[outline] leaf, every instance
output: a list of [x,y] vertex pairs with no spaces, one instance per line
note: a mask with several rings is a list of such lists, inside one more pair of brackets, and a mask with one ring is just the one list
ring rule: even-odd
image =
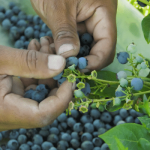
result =
[[125,148],[123,144],[121,142],[117,137],[115,137],[116,143],[117,141],[117,145],[119,149],[120,150],[128,150],[128,148]]
[[143,138],[140,138],[138,144],[140,148],[137,150],[149,150],[150,148],[150,142],[147,140]]
[[150,130],[150,118],[144,117],[138,117],[138,118],[142,124],[145,128]]
[[122,101],[120,105],[116,106],[113,106],[113,101],[108,105],[106,106],[106,110],[110,112],[113,112],[118,110],[122,108],[124,104],[124,101]]
[[142,28],[144,35],[145,39],[149,45],[150,41],[150,14],[145,17],[143,19],[141,25],[142,23]]
[[113,128],[109,130],[105,133],[99,136],[101,138],[108,144],[111,150],[119,150],[116,141],[115,143],[114,135],[119,139],[124,146],[124,147],[128,147],[129,150],[145,150],[143,149],[137,149],[140,148],[139,143],[138,145],[139,140],[141,137],[146,139],[146,140],[150,141],[150,135],[146,129],[142,126],[138,124],[132,123],[128,123],[126,124],[120,124],[120,125]]
[[144,101],[144,102],[139,104],[139,109],[140,107],[143,111],[144,112],[150,116],[150,105],[148,101]]
[[148,100],[146,94],[144,94],[143,97],[143,101],[147,101]]

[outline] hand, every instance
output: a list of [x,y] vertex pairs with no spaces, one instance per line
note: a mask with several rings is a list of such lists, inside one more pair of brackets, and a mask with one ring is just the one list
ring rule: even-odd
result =
[[52,31],[56,50],[56,53],[61,55],[66,58],[71,56],[75,56],[78,54],[80,46],[79,39],[77,33],[78,29],[80,34],[87,32],[94,36],[94,42],[90,54],[86,57],[88,61],[88,66],[81,72],[89,72],[89,71],[102,69],[112,63],[115,55],[116,42],[117,38],[116,19],[117,4],[117,0],[60,0],[31,0],[32,5],[36,12],[49,27]]
[[[57,89],[56,86],[56,82],[51,78],[56,75],[62,71],[66,65],[65,60],[62,56],[53,55],[52,49],[49,45],[53,42],[52,38],[47,37],[45,38],[41,38],[40,43],[38,41],[34,40],[31,41],[28,47],[28,50],[21,50],[3,46],[0,46],[0,73],[1,71],[0,80],[0,131],[11,130],[9,129],[28,128],[37,128],[49,125],[67,108],[70,101],[73,95],[73,88],[74,90],[73,84],[66,81]],[[40,103],[30,99],[24,97],[24,92],[30,88],[35,89],[38,84],[46,84],[52,89],[49,94],[47,98],[46,98]],[[50,70],[48,67],[48,59],[50,64],[49,63]],[[17,76],[21,76],[20,80]],[[57,60],[59,63],[58,65]]]

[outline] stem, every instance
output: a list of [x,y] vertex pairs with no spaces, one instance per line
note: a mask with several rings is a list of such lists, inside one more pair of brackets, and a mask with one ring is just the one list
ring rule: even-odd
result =
[[[145,77],[137,76],[137,78],[140,78],[147,81],[150,81],[150,79]],[[130,76],[126,77],[128,78],[128,77],[132,79],[136,77]]]

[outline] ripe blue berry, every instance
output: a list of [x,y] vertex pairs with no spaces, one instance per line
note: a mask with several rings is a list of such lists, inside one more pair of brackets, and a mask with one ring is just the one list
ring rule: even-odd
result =
[[107,131],[104,127],[100,127],[98,130],[98,135],[100,135],[106,132]]
[[87,44],[88,45],[92,44],[93,38],[89,33],[84,33],[81,37],[81,41],[85,46]]
[[69,117],[68,119],[67,117],[67,124],[69,127],[73,127],[76,122],[76,121],[73,117]]
[[46,34],[46,36],[53,37],[52,32],[53,31],[47,31]]
[[43,142],[43,137],[41,135],[37,134],[36,133],[33,137],[33,143],[39,145],[41,145]]
[[100,117],[100,113],[99,110],[95,109],[92,109],[90,112],[90,116],[94,118],[94,119],[98,119]]
[[20,9],[18,6],[14,6],[12,9],[13,13],[16,15],[18,15],[21,10]]
[[59,132],[58,128],[54,127],[51,127],[49,130],[51,134],[55,134],[58,135],[59,133]]
[[38,25],[41,19],[40,18],[38,15],[35,15],[33,18],[33,23],[36,25]]
[[79,141],[76,139],[72,139],[70,142],[71,146],[74,148],[78,148],[80,145]]
[[2,28],[5,30],[9,30],[10,29],[12,24],[11,23],[9,19],[4,19],[2,22]]
[[126,52],[119,52],[118,54],[117,52],[117,57],[118,61],[122,64],[126,64],[128,62],[127,58],[129,58],[129,54]]
[[5,8],[1,6],[0,7],[0,12],[6,13],[5,12]]
[[19,147],[19,150],[30,150],[30,146],[28,144],[24,143],[25,144],[21,144]]
[[113,127],[109,124],[106,124],[105,127],[107,130],[111,129]]
[[0,142],[3,138],[3,136],[1,132],[0,135]]
[[44,84],[39,84],[36,88],[37,91],[42,91],[47,95],[49,92],[48,88],[50,88]]
[[124,120],[128,123],[134,123],[134,118],[131,116],[129,116]]
[[62,77],[58,80],[58,84],[61,85],[62,83],[66,81],[66,77]]
[[36,90],[31,89],[27,91],[26,91],[24,95],[25,99],[26,98],[32,99],[32,93]]
[[38,91],[36,90],[32,92],[32,100],[34,100],[38,102],[39,103],[44,100],[46,95],[44,91]]
[[41,147],[39,145],[35,144],[31,147],[31,150],[41,150]]
[[88,55],[89,55],[90,51],[90,47],[88,45],[85,45],[81,46],[78,54],[77,57],[84,57]]
[[58,150],[54,147],[52,147],[48,150]]
[[17,139],[18,135],[19,137],[19,132],[14,130],[12,130],[9,135],[9,139]]
[[107,112],[103,112],[100,119],[105,122],[108,123],[110,123],[112,119],[111,115]]
[[14,2],[9,2],[9,8],[11,9],[15,6],[16,6]]
[[42,150],[49,150],[52,146],[53,148],[53,144],[50,142],[47,141],[43,142],[41,146],[42,148]]
[[120,90],[116,90],[115,93],[115,95],[116,97],[125,96],[126,94],[122,92],[123,91],[125,91],[125,89],[123,88],[120,89],[123,90],[121,92]]
[[63,135],[62,133],[61,140],[64,140],[69,142],[71,139],[71,135],[67,134],[69,133],[64,133]]
[[41,31],[47,33],[45,32],[49,31],[49,28],[48,27],[44,22],[41,28]]
[[110,150],[107,144],[105,143],[101,146],[101,150]]
[[39,133],[42,137],[46,137],[50,134],[48,130],[40,130]]
[[67,117],[65,113],[63,113],[57,117],[57,119],[59,122],[63,122],[67,120]]
[[139,78],[135,78],[131,80],[131,86],[133,86],[133,89],[137,91],[140,91],[143,87],[143,80]]
[[5,17],[4,13],[0,12],[0,22],[2,22],[3,21]]
[[66,59],[66,66],[67,68],[73,65],[73,63],[76,67],[78,64],[78,58],[76,57],[70,57]]
[[75,132],[79,132],[83,131],[83,127],[81,123],[76,123],[75,125],[74,123],[73,129]]
[[33,15],[27,15],[27,21],[30,23],[34,22],[33,21]]
[[84,132],[93,133],[94,131],[94,125],[91,123],[86,123],[84,126]]
[[94,147],[92,142],[90,141],[84,141],[81,145],[82,150],[93,150]]
[[137,117],[137,113],[134,109],[130,109],[129,112],[130,115],[134,117]]
[[86,58],[82,57],[80,57],[78,63],[78,68],[81,69],[85,69],[88,64],[88,60]]
[[58,80],[62,77],[63,73],[63,70],[61,73],[54,77],[53,78],[54,80]]
[[101,150],[101,148],[99,147],[94,147],[94,149],[92,150]]
[[37,30],[35,31],[34,32],[34,38],[38,39],[39,37],[40,32]]
[[128,111],[125,109],[121,108],[119,111],[119,115],[124,119],[128,116]]
[[40,38],[46,36],[46,33],[44,32],[40,32],[39,37]]
[[21,40],[17,40],[15,43],[14,47],[20,49],[18,48],[23,48],[24,46],[24,42]]
[[23,144],[26,143],[27,139],[27,136],[23,134],[20,134],[17,139],[18,139],[19,144]]
[[[16,26],[12,26],[10,29],[10,35],[13,40],[17,40],[20,36],[20,34],[18,28]],[[21,40],[22,41],[20,38],[19,42]],[[24,42],[24,41],[23,40],[23,42]],[[22,43],[22,45],[23,45],[23,44]]]
[[92,135],[90,133],[86,133],[86,132],[82,134],[81,139],[82,142],[87,141],[92,141]]
[[92,123],[93,122],[93,118],[89,115],[84,115],[80,118],[80,122],[84,124],[88,123]]
[[29,41],[25,41],[24,44],[24,48],[27,49],[29,44]]
[[27,143],[30,147],[33,146],[33,142],[29,141]]
[[24,32],[25,35],[28,39],[33,37],[34,33],[34,29],[31,27],[27,27]]
[[85,88],[81,89],[81,91],[85,94],[83,95],[87,96],[91,93],[90,84],[86,82],[85,84]]
[[77,117],[78,119],[79,113],[77,110],[73,109],[71,111],[71,116],[76,119]]
[[93,124],[96,130],[98,130],[100,128],[105,126],[103,122],[101,120],[97,119],[95,120],[94,120]]
[[57,127],[58,126],[58,122],[56,118],[54,121],[50,126],[51,127]]
[[94,137],[92,141],[94,145],[95,146],[100,147],[101,146],[103,142],[102,139],[101,139],[98,137],[95,138]]
[[9,140],[7,144],[7,148],[14,149],[12,150],[17,150],[19,148],[19,144],[17,140],[12,139],[10,140]]
[[55,144],[56,143],[60,140],[59,139],[57,135],[55,134],[49,134],[48,138],[47,136],[47,141]]
[[115,126],[120,120],[122,120],[121,116],[120,115],[116,115],[114,118],[113,122]]
[[78,132],[72,132],[71,135],[72,139],[76,139],[79,140],[79,137]]
[[117,79],[120,80],[122,78],[126,79],[127,77],[127,75],[125,71],[119,71],[117,74]]
[[7,10],[6,10],[5,14],[5,18],[6,18],[10,19],[13,15],[13,11],[9,9]]

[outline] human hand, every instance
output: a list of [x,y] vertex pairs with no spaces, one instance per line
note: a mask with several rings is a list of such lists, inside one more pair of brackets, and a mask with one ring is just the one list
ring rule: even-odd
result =
[[[28,50],[15,49],[10,47],[0,46],[0,73],[1,71],[0,79],[0,131],[22,128],[37,128],[49,125],[67,108],[70,101],[73,95],[73,90],[74,88],[73,84],[66,81],[57,89],[56,86],[56,81],[53,80],[52,77],[60,73],[64,68],[66,64],[65,60],[62,56],[54,55],[52,50],[49,44],[53,43],[53,39],[49,37],[41,38],[40,43],[35,39],[31,41],[28,47]],[[38,84],[45,84],[52,89],[47,97],[43,101],[39,103],[33,100],[24,97],[25,91],[31,88],[35,89]],[[48,68],[48,59],[50,64],[51,69]],[[21,76],[20,80],[17,76]],[[59,64],[56,63],[59,62]]]
[[78,36],[77,31],[82,34],[82,33],[87,32],[93,35],[94,41],[90,54],[86,57],[88,61],[88,66],[84,69],[80,71],[85,72],[89,72],[89,71],[102,69],[112,63],[115,55],[115,51],[117,38],[116,19],[117,4],[117,0],[60,0],[31,0],[32,5],[37,13],[48,26],[52,31],[56,52],[56,53],[61,55],[66,58],[72,56],[77,56],[80,48],[80,44]]

